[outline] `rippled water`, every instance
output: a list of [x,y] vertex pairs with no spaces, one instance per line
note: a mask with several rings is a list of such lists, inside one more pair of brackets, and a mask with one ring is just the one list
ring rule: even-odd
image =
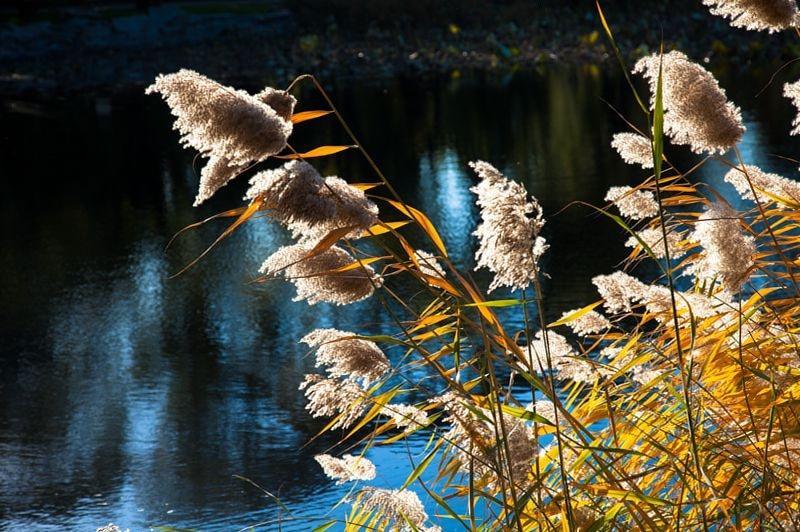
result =
[[[309,442],[323,425],[305,414],[297,385],[314,364],[295,342],[314,327],[328,326],[374,333],[392,331],[377,298],[344,308],[290,302],[294,290],[286,284],[248,285],[263,258],[289,238],[267,220],[249,223],[190,272],[174,280],[169,277],[210,243],[224,226],[211,224],[184,236],[167,253],[163,250],[170,235],[188,224],[238,204],[246,180],[231,185],[201,210],[190,207],[198,180],[191,153],[179,149],[166,107],[155,98],[119,97],[48,101],[4,101],[0,118],[0,218],[0,529],[91,530],[110,521],[138,530],[161,525],[208,530],[232,530],[265,522],[264,528],[307,530],[348,490],[326,480],[312,457],[336,442],[330,435]],[[477,212],[468,189],[475,181],[465,163],[485,158],[524,182],[545,206],[551,250],[546,257],[546,307],[554,315],[596,300],[589,278],[612,270],[625,253],[623,233],[611,223],[578,206],[558,211],[576,199],[600,204],[608,186],[634,183],[643,176],[621,163],[608,146],[611,134],[625,126],[600,97],[628,116],[637,117],[623,80],[583,67],[514,75],[388,81],[337,87],[331,92],[356,132],[407,201],[427,212],[439,227],[457,265],[471,268]],[[785,136],[792,112],[775,87],[759,99],[728,74],[730,92],[744,108],[749,131],[741,147],[747,159],[771,170],[794,172],[793,164],[768,154],[792,154]],[[407,453],[419,452],[424,442],[413,439],[408,447],[377,448],[369,455],[378,465],[377,486],[398,486],[409,472]],[[293,143],[299,148],[347,141],[332,119],[300,125]],[[356,152],[348,152],[320,162],[323,170],[359,182],[376,180]],[[698,177],[721,187],[721,165],[709,165]],[[283,510],[264,492],[234,475],[245,477],[282,500]],[[307,92],[301,107],[318,108],[319,99]]]

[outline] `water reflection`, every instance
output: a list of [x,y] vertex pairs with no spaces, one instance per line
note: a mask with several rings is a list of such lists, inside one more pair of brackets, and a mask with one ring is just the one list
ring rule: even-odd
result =
[[[265,256],[289,240],[283,231],[263,219],[247,225],[189,273],[173,281],[167,278],[203,250],[223,226],[211,224],[186,235],[166,254],[163,250],[169,236],[180,227],[237,203],[246,183],[231,184],[212,202],[198,211],[191,208],[197,177],[190,154],[178,149],[167,111],[158,101],[134,97],[27,105],[5,104],[0,119],[0,172],[3,177],[0,275],[0,526],[87,530],[111,520],[133,529],[162,524],[207,529],[230,529],[279,518],[277,506],[262,492],[232,475],[244,475],[278,496],[299,516],[319,515],[347,491],[325,480],[312,457],[335,443],[325,436],[302,448],[323,425],[307,416],[296,386],[313,365],[295,341],[315,327],[334,327],[376,333],[392,330],[378,298],[343,308],[290,303],[294,289],[286,283],[248,284]],[[542,201],[548,220],[546,235],[553,247],[546,257],[546,307],[552,315],[597,300],[589,278],[610,271],[623,255],[625,238],[615,226],[584,208],[559,209],[575,199],[599,204],[608,186],[633,183],[641,177],[607,148],[611,134],[625,127],[600,101],[601,97],[632,117],[625,83],[591,69],[568,69],[495,78],[478,76],[404,81],[338,88],[333,95],[352,125],[402,195],[432,216],[458,265],[472,267],[477,212],[469,188],[475,181],[466,162],[484,158],[520,180]],[[788,164],[764,153],[791,153],[780,125],[763,120],[775,105],[768,94],[746,113],[748,133],[741,147],[744,156],[769,170],[789,171]],[[397,486],[408,473],[407,452],[419,452],[422,442],[413,440],[409,449],[376,448],[371,458],[380,465],[376,486]],[[346,141],[332,120],[298,126],[294,145],[305,147]],[[355,152],[322,161],[323,170],[360,182],[376,180]],[[722,189],[720,165],[709,165],[699,174]],[[286,521],[285,530],[307,530],[308,521]],[[304,107],[318,108],[319,100],[308,92]],[[507,318],[518,325],[522,319],[509,310]]]

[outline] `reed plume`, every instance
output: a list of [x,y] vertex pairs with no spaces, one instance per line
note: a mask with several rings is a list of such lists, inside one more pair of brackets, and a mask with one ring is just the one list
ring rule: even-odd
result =
[[[539,365],[531,369],[537,372],[540,368],[546,371],[553,369],[557,370],[559,366],[570,363],[577,355],[573,347],[565,337],[553,331],[546,331],[547,344],[545,344],[545,334],[540,330],[535,335],[528,347],[529,352],[532,353],[534,361],[538,361]],[[549,354],[550,366],[548,363],[548,350]]]
[[712,14],[729,19],[732,26],[757,31],[766,31],[771,33],[798,26],[798,8],[795,0],[703,0],[703,4],[709,7]]
[[503,414],[503,436],[496,432],[497,427],[491,422],[492,414],[485,410],[468,404],[468,401],[451,392],[436,398],[446,412],[444,420],[450,427],[445,436],[445,440],[449,442],[463,473],[471,472],[489,487],[497,488],[497,472],[493,467],[499,467],[506,471],[510,471],[514,484],[523,489],[529,487],[532,463],[538,452],[531,427],[519,418]]
[[427,276],[442,279],[446,278],[446,274],[444,269],[438,261],[435,255],[427,251],[418,249],[414,253],[414,257],[419,265],[420,272]]
[[508,179],[492,165],[482,161],[470,162],[471,167],[481,179],[480,184],[469,189],[478,196],[477,203],[481,210],[481,222],[474,234],[479,238],[479,248],[476,254],[477,265],[475,269],[486,268],[496,275],[488,288],[489,293],[501,286],[506,286],[512,289],[525,289],[536,278],[539,261],[548,248],[545,239],[539,234],[545,222],[540,204],[533,197],[529,200],[527,192],[522,185]]
[[739,108],[727,100],[725,92],[719,85],[716,79],[703,67],[689,60],[684,53],[673,51],[662,56],[655,54],[640,59],[635,66],[634,73],[641,73],[649,82],[652,96],[651,105],[654,105],[660,71],[662,71],[663,86],[664,132],[675,144],[687,145],[696,153],[723,153],[732,148],[742,137],[745,131]]
[[638,133],[618,133],[613,136],[611,145],[619,154],[626,163],[639,165],[645,169],[653,168],[654,164],[651,143],[649,139],[639,134]]
[[739,220],[739,214],[726,204],[718,203],[710,205],[698,219],[690,239],[702,246],[702,257],[691,265],[687,270],[699,280],[717,281],[725,291],[732,293],[737,292],[746,279],[754,263],[754,256],[756,252],[755,239],[743,233]]
[[325,302],[337,305],[345,305],[357,302],[370,297],[374,292],[375,287],[381,285],[382,280],[369,265],[362,265],[346,271],[338,272],[336,270],[353,264],[357,261],[345,250],[337,246],[333,246],[323,252],[312,255],[313,246],[300,243],[280,248],[263,263],[259,271],[268,275],[283,275],[295,285],[297,292],[294,301],[306,300],[309,305]]
[[259,172],[250,179],[251,185],[245,196],[246,201],[260,198],[263,202],[263,208],[269,210],[273,217],[287,226],[294,236],[304,242],[315,242],[337,229],[352,228],[346,237],[357,238],[378,221],[378,208],[363,192],[337,177],[331,176],[323,178],[314,167],[304,161],[293,160],[275,169]]
[[438,526],[426,526],[428,516],[421,501],[416,493],[408,489],[394,490],[375,488],[366,488],[360,493],[358,502],[361,509],[374,512],[381,516],[379,528],[395,530],[402,532],[418,531],[423,532],[442,532]]
[[663,233],[660,228],[648,228],[637,232],[638,239],[632,235],[625,243],[626,247],[636,248],[641,246],[640,240],[649,247],[655,257],[659,259],[665,258],[668,250],[670,259],[675,259],[680,257],[687,252],[680,246],[683,239],[680,233],[672,231],[667,232],[666,247],[664,243]]
[[[578,336],[584,336],[601,333],[612,326],[611,322],[603,315],[596,311],[591,310],[572,320],[565,324]],[[564,312],[561,319],[564,319],[578,311],[577,309]]]
[[753,188],[758,195],[759,202],[769,202],[773,201],[784,208],[800,204],[800,183],[773,173],[765,173],[758,166],[746,165],[744,171],[740,168],[732,168],[725,176],[725,181],[733,185],[741,197],[754,202]]
[[376,469],[374,464],[365,457],[346,454],[339,458],[326,454],[321,454],[314,457],[323,469],[326,476],[336,481],[337,485],[343,484],[350,481],[373,480],[376,476]]
[[303,390],[308,401],[305,408],[314,418],[323,417],[337,417],[331,426],[332,429],[350,427],[360,418],[366,407],[366,392],[357,384],[351,381],[325,377],[317,374],[310,374],[305,376],[304,381],[300,384],[299,389]]
[[636,190],[626,186],[616,186],[610,187],[604,199],[613,203],[619,210],[622,215],[634,220],[638,220],[655,217],[659,211],[659,207],[654,195],[652,192],[645,190]]
[[641,301],[647,297],[648,285],[629,275],[621,271],[617,271],[609,275],[602,275],[594,277],[592,281],[604,301],[604,305],[611,313],[626,312],[631,312],[633,307],[632,303]]
[[429,415],[423,410],[413,405],[403,404],[391,404],[382,408],[381,413],[392,419],[396,427],[404,430],[404,432],[410,432],[426,426],[430,423]]
[[146,89],[147,94],[159,93],[171,108],[172,113],[176,118],[173,128],[180,132],[182,144],[197,150],[203,155],[211,158],[212,169],[201,173],[200,191],[195,201],[195,206],[204,202],[246,166],[255,161],[260,161],[278,153],[285,148],[288,136],[292,133],[292,122],[280,115],[269,105],[243,91],[224,86],[194,71],[183,69],[175,73],[159,75],[153,84]]
[[317,329],[300,340],[316,350],[316,363],[318,367],[325,366],[330,377],[345,377],[363,381],[365,385],[378,379],[389,371],[391,367],[388,359],[381,349],[373,342],[358,338],[352,333],[331,329]]
[[[791,100],[793,105],[800,111],[800,80],[796,81],[796,82],[784,84],[783,91],[783,95],[787,98]],[[800,113],[798,113],[793,120],[792,125],[794,126],[790,133],[792,135],[800,135]]]

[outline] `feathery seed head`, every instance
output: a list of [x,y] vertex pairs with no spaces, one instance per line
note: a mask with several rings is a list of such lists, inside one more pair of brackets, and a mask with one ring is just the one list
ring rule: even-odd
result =
[[559,418],[559,422],[563,425],[564,416],[557,416],[556,413],[556,406],[551,400],[539,398],[534,402],[529,403],[526,407],[525,410],[543,418],[555,426],[555,421],[557,417]]
[[405,429],[405,432],[410,432],[428,425],[430,422],[427,412],[415,406],[406,404],[389,404],[382,408],[381,413],[391,418],[397,427]]
[[331,176],[322,178],[314,167],[303,161],[293,160],[275,169],[260,172],[250,179],[251,185],[244,198],[250,200],[261,198],[264,203],[264,208],[271,210],[274,217],[286,225],[295,237],[299,237],[304,242],[313,242],[317,241],[336,229],[352,227],[353,231],[346,236],[353,238],[357,238],[378,221],[378,208],[363,192],[337,177]]
[[693,274],[699,280],[717,279],[724,291],[731,293],[737,292],[746,279],[754,262],[753,256],[756,252],[755,239],[743,232],[739,220],[739,213],[726,204],[718,203],[711,205],[698,219],[689,240],[699,243],[703,249],[702,257],[687,268],[687,273]]
[[489,287],[488,293],[501,286],[507,286],[513,289],[525,289],[535,278],[538,271],[538,262],[549,247],[540,233],[544,223],[541,206],[534,198],[529,198],[524,186],[508,179],[493,166],[483,161],[470,162],[471,167],[481,179],[480,183],[469,189],[478,196],[477,203],[481,210],[481,222],[474,234],[478,237],[480,244],[476,254],[477,264],[476,269],[483,267],[494,273],[495,277]]
[[784,30],[798,25],[798,8],[795,0],[703,0],[703,4],[710,7],[711,14],[730,19],[730,24],[735,27],[758,31],[766,30],[770,33]]
[[[783,88],[783,95],[787,98],[791,100],[793,105],[800,111],[800,80],[792,83],[786,83]],[[794,127],[789,134],[793,135],[800,135],[800,114],[797,114],[793,120],[792,124]]]
[[358,380],[362,379],[365,385],[377,380],[389,371],[391,367],[388,359],[381,349],[373,342],[353,337],[355,334],[334,329],[316,329],[300,340],[316,350],[316,366],[327,366],[327,372],[332,377],[345,377]]
[[355,259],[345,250],[335,245],[323,252],[306,259],[314,246],[301,243],[280,248],[264,262],[259,271],[269,275],[283,275],[294,284],[297,290],[295,301],[305,300],[311,305],[321,302],[343,305],[357,302],[372,296],[375,286],[382,285],[382,279],[370,266],[365,265],[343,272],[332,271],[354,263]]
[[[559,366],[571,363],[577,355],[577,354],[565,337],[553,331],[548,330],[546,334],[547,343],[545,345],[545,336],[541,330],[536,333],[534,339],[529,343],[528,350],[532,358],[534,366],[533,371],[539,371],[558,370]],[[551,368],[548,364],[548,350],[549,352]]]
[[618,133],[613,136],[611,145],[619,154],[624,161],[629,164],[636,164],[645,169],[653,168],[653,154],[651,144],[649,139],[637,133],[626,133]]
[[[663,237],[663,231],[659,228],[648,228],[637,232],[638,237],[650,248],[656,258],[661,259],[666,257],[666,252]],[[667,244],[670,258],[675,259],[685,254],[685,250],[681,249],[682,236],[678,233],[671,231],[667,233]],[[628,247],[635,248],[641,245],[638,239],[632,235],[624,244]]]
[[800,203],[800,183],[773,173],[767,173],[755,166],[745,165],[746,173],[739,168],[733,168],[725,176],[725,181],[732,184],[743,199],[754,201],[753,188],[757,191],[759,203],[774,201],[784,208],[788,205],[774,198],[782,198],[794,203]]
[[[160,93],[176,118],[174,128],[181,133],[181,141],[184,145],[193,147],[205,156],[212,157],[213,168],[201,175],[202,181],[196,204],[200,204],[236,174],[238,170],[254,161],[260,161],[283,150],[292,129],[292,123],[282,117],[269,105],[243,91],[224,86],[194,71],[184,69],[175,73],[158,76],[153,84],[146,89],[147,94]],[[223,164],[235,170],[225,171]]]
[[742,137],[745,131],[739,108],[728,101],[725,93],[713,76],[701,66],[689,60],[682,52],[672,51],[662,56],[655,54],[640,59],[635,66],[633,73],[641,73],[649,82],[652,96],[650,105],[654,105],[660,69],[663,65],[662,76],[664,119],[664,133],[676,144],[687,145],[696,153],[723,153],[734,146]]
[[283,90],[275,89],[271,87],[266,87],[254,96],[255,98],[272,108],[284,121],[290,121],[297,101],[295,97]]
[[332,479],[337,481],[336,484],[339,485],[349,481],[368,480],[373,480],[376,476],[376,470],[375,466],[371,461],[364,457],[347,454],[339,458],[326,454],[319,454],[314,457],[323,469],[325,475]]
[[[592,310],[565,324],[568,327],[572,329],[574,333],[580,336],[584,336],[594,334],[598,334],[608,329],[612,326],[611,322],[604,316],[598,312]],[[562,319],[576,312],[577,309],[562,313]]]
[[415,257],[414,257],[419,265],[420,272],[428,276],[437,278],[444,279],[446,275],[444,269],[438,261],[435,255],[427,251],[418,249],[414,253]]
[[359,418],[366,408],[366,395],[364,390],[357,384],[351,381],[325,377],[318,374],[308,374],[298,389],[303,390],[308,401],[305,408],[314,418],[341,416],[331,428],[347,428],[353,425]]
[[246,169],[247,165],[236,165],[231,163],[229,159],[223,156],[212,155],[201,171],[198,193],[195,199],[193,206],[198,206],[208,199],[213,196],[213,194]]
[[617,271],[609,275],[601,275],[593,278],[592,282],[597,288],[599,293],[604,300],[604,305],[611,313],[624,312],[632,312],[632,303],[644,300],[647,296],[648,286],[637,279],[621,271]]
[[359,499],[361,509],[375,512],[381,515],[381,522],[384,526],[378,528],[383,529],[399,530],[404,532],[412,530],[408,523],[419,529],[426,530],[425,526],[428,516],[421,501],[416,493],[408,489],[394,490],[375,488],[366,488],[361,493]]
[[644,190],[637,190],[627,186],[614,186],[609,188],[604,200],[614,203],[622,215],[634,220],[640,220],[658,215],[659,211],[659,206],[652,191]]

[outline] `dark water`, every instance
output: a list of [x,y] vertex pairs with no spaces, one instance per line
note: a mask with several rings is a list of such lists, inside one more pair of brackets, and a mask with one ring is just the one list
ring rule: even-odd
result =
[[[326,436],[301,449],[323,425],[305,414],[297,385],[314,364],[295,342],[314,327],[327,326],[367,332],[391,331],[377,298],[344,308],[290,302],[294,290],[286,284],[247,285],[269,251],[289,241],[283,231],[263,220],[248,224],[191,271],[175,280],[168,277],[201,251],[224,227],[211,224],[184,236],[166,253],[163,246],[175,231],[210,214],[238,205],[246,182],[234,183],[201,210],[191,208],[197,182],[191,153],[179,149],[166,107],[159,100],[133,96],[44,102],[4,101],[0,118],[0,218],[0,530],[91,530],[111,521],[135,531],[161,525],[212,530],[234,530],[264,522],[267,529],[309,529],[308,515],[323,523],[327,509],[347,492],[324,477],[312,457],[336,442]],[[524,182],[546,209],[548,239],[546,305],[552,315],[596,300],[589,278],[612,270],[625,253],[621,230],[579,206],[557,211],[575,199],[599,204],[609,185],[634,184],[642,175],[621,162],[608,147],[611,135],[625,127],[600,97],[630,117],[637,117],[622,79],[584,68],[514,75],[395,81],[334,88],[333,95],[356,132],[407,201],[427,212],[438,226],[457,264],[471,268],[477,212],[468,189],[475,182],[465,163],[481,157]],[[793,154],[785,136],[792,113],[777,86],[755,101],[756,88],[742,86],[729,74],[731,94],[743,106],[749,131],[742,147],[748,161],[792,175],[793,165],[768,154]],[[425,442],[412,440],[409,448],[378,448],[369,455],[379,467],[375,485],[397,487],[409,472],[406,452],[418,452]],[[293,145],[302,148],[347,141],[331,119],[299,126]],[[322,161],[324,172],[359,182],[376,180],[355,151]],[[233,475],[245,476],[283,500],[283,510],[261,491]],[[720,167],[711,165],[699,177],[719,185]],[[318,108],[318,99],[307,93],[301,107]]]

